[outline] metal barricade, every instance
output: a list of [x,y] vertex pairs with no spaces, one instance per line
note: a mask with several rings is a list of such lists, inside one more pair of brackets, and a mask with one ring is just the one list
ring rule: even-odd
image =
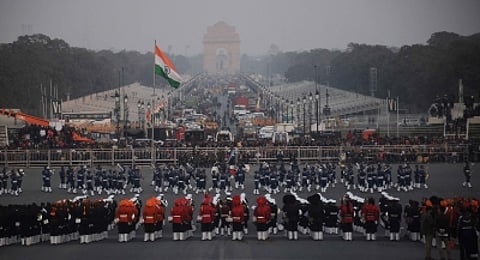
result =
[[[118,163],[128,165],[134,164],[141,165],[151,165],[155,163],[162,163],[183,164],[187,162],[193,162],[201,166],[208,167],[217,162],[229,161],[231,153],[231,148],[219,147],[158,147],[154,149],[140,148],[81,149],[23,150],[0,150],[0,161],[8,167],[42,167],[46,165],[52,166],[79,165],[86,164],[90,166],[99,165],[114,165]],[[372,146],[277,146],[243,147],[235,148],[236,162],[247,163],[276,162],[281,159],[288,161],[295,158],[302,163],[316,163],[339,162],[341,155],[349,162],[367,161],[372,163],[383,161],[391,163],[398,162],[459,162],[468,158],[468,146],[455,144],[440,144],[438,145],[394,145]]]

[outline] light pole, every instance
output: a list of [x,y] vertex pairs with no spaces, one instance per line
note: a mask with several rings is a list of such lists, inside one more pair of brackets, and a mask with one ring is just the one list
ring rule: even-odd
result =
[[311,128],[312,118],[312,114],[313,96],[311,92],[309,94],[309,120],[308,131],[311,136]]
[[148,137],[148,129],[149,125],[151,128],[151,132],[150,134],[151,138],[148,138],[152,140],[152,144],[153,143],[154,137],[154,123],[153,125],[154,119],[154,114],[152,110],[152,106],[150,102],[148,102],[147,105],[148,116],[147,119],[148,119],[147,126],[147,139]]
[[284,107],[283,106],[285,102],[285,100],[283,96],[281,99],[280,117],[280,122],[283,123],[283,111]]
[[331,110],[329,106],[329,98],[328,89],[326,89],[326,105],[325,105],[323,113],[326,115],[327,118],[327,120],[330,114]]
[[115,91],[114,99],[115,105],[114,111],[116,122],[116,131],[118,139],[120,136],[120,100],[120,95],[118,91]]
[[303,138],[305,142],[306,125],[306,103],[307,99],[305,95],[303,98]]
[[138,110],[138,116],[139,128],[144,129],[145,121],[145,106],[144,101],[140,101],[139,99],[137,106]]
[[294,113],[293,109],[294,105],[293,100],[290,101],[291,113],[291,122],[293,125],[294,121]]
[[171,108],[170,106],[172,95],[170,90],[167,95],[167,120],[170,120],[171,116]]
[[318,135],[319,129],[319,95],[318,88],[315,93],[316,107],[315,111],[317,112],[315,114],[316,118],[316,131]]
[[126,94],[124,97],[124,136],[126,140],[127,138],[127,130],[128,114],[128,97]]
[[288,98],[286,102],[288,102],[284,104],[287,106],[287,124],[290,123],[290,119],[288,118],[290,115],[288,112],[288,107],[290,106],[290,102],[288,100]]
[[297,125],[299,129],[300,123],[300,99],[298,96],[297,101]]

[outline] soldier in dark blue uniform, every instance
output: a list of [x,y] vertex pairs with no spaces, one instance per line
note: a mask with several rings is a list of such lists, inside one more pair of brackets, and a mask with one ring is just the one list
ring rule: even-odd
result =
[[64,166],[61,166],[59,173],[60,182],[59,187],[59,189],[66,189],[66,171]]
[[69,166],[66,172],[66,184],[69,185],[67,192],[70,193],[71,191],[72,193],[75,188],[75,179],[74,168],[73,170],[72,166]]
[[87,170],[87,173],[85,177],[86,179],[86,189],[88,194],[89,192],[90,196],[94,196],[95,195],[94,192],[93,181],[93,177],[94,177],[91,171],[89,170]]
[[43,181],[42,190],[44,192],[52,192],[51,183],[51,177],[53,173],[49,166],[45,166],[43,171],[42,172],[42,177]]

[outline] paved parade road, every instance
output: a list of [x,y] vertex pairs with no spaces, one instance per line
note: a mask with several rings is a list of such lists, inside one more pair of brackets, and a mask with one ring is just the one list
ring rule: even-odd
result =
[[[117,235],[115,230],[109,232],[109,236],[107,240],[84,245],[80,245],[78,241],[57,245],[42,243],[27,247],[16,245],[0,248],[0,259],[7,259],[424,259],[423,245],[418,242],[410,242],[404,238],[398,242],[391,242],[383,237],[383,230],[379,228],[377,241],[367,241],[358,233],[354,233],[353,242],[342,241],[338,235],[325,235],[324,241],[313,241],[305,235],[300,235],[298,241],[288,241],[282,234],[272,235],[268,241],[257,241],[255,236],[254,227],[250,219],[249,226],[249,232],[244,241],[231,241],[230,237],[217,237],[212,241],[200,241],[198,231],[187,241],[172,241],[171,224],[167,223],[164,229],[164,238],[153,242],[143,242],[143,231],[141,227],[137,232],[137,238],[127,243],[116,243]],[[461,186],[463,179],[463,164],[434,164],[429,166],[430,177],[428,190],[415,190],[407,193],[394,191],[388,192],[392,195],[400,198],[403,206],[410,199],[420,200],[424,197],[435,195],[443,197],[464,196],[469,197],[473,196],[480,197],[480,178],[478,174],[479,167],[475,165],[472,170],[473,174],[472,180],[473,188],[468,189]],[[24,179],[24,193],[19,197],[4,195],[0,196],[0,204],[4,205],[12,203],[17,204],[52,201],[65,198],[74,198],[73,194],[69,194],[64,190],[58,190],[58,174],[53,176],[52,186],[55,192],[48,194],[40,191],[41,183],[41,169],[27,169]],[[142,200],[154,194],[153,187],[149,186],[152,177],[151,169],[145,167],[142,171],[144,178],[142,183],[145,190],[141,195]],[[346,191],[343,186],[337,185],[337,187],[328,189],[323,197],[339,200]],[[256,196],[252,195],[253,179],[251,174],[247,176],[245,192],[250,205],[254,205]],[[201,205],[202,195],[194,195],[195,206]],[[278,206],[282,207],[282,193],[275,195]],[[171,206],[175,197],[170,191],[166,195]],[[304,198],[312,194],[304,191],[297,194]],[[453,250],[453,259],[459,259],[458,250]],[[353,191],[355,195],[366,197],[371,195]],[[132,193],[124,196],[117,195],[116,199],[131,197]],[[438,250],[433,250],[433,257],[438,260]],[[396,165],[393,165],[394,179],[396,178]],[[375,198],[379,199],[379,194],[373,194]],[[233,194],[241,193],[234,189]],[[208,186],[212,183],[207,181]]]

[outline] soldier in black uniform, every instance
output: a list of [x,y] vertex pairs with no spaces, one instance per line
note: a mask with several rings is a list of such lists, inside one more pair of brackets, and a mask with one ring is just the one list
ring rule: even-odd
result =
[[319,194],[315,194],[307,198],[308,202],[309,202],[307,211],[309,218],[309,227],[312,239],[315,240],[323,240],[323,226],[325,215],[325,210]]
[[72,166],[69,166],[66,172],[66,184],[70,186],[69,187],[67,191],[68,193],[73,192],[73,191],[75,188],[75,177],[74,168],[73,170]]
[[66,189],[66,171],[64,166],[61,166],[59,173],[60,182],[59,187],[59,189]]
[[5,168],[4,166],[1,172],[0,170],[0,195],[9,193],[8,192],[8,181],[9,177],[8,174],[6,166]]
[[465,187],[472,188],[471,179],[471,167],[469,161],[465,162],[464,171],[465,180],[462,185]]
[[43,182],[42,189],[40,189],[44,192],[52,192],[51,183],[51,177],[53,173],[49,166],[45,166],[43,171],[42,172],[42,176]]

